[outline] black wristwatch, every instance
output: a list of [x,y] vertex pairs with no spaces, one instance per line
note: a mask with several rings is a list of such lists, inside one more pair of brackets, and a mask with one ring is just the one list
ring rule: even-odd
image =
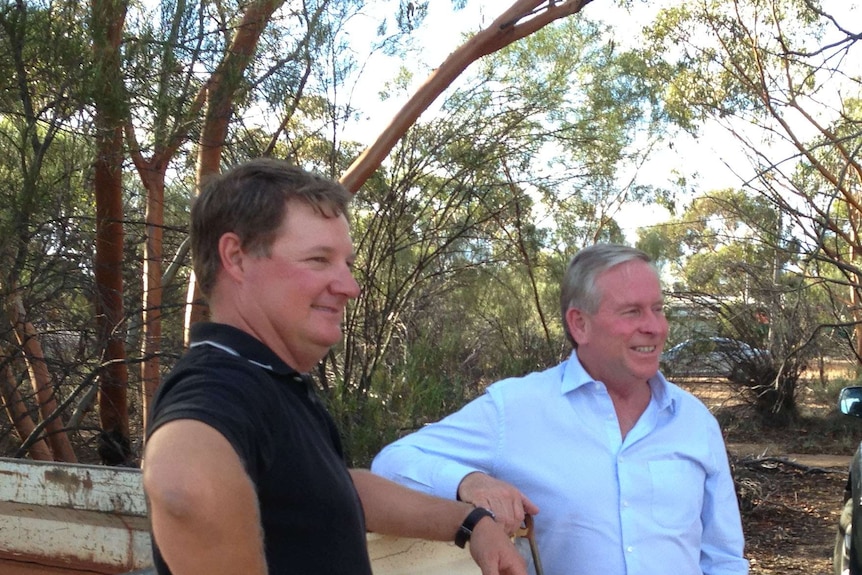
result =
[[466,517],[456,533],[454,542],[458,547],[463,548],[470,539],[473,531],[476,525],[482,518],[487,517],[495,518],[494,513],[486,508],[476,507]]

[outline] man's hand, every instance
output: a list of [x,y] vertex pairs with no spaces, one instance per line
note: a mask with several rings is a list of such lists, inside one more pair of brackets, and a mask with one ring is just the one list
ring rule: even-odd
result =
[[469,543],[470,553],[474,560],[481,569],[483,575],[527,575],[526,564],[509,538],[499,524],[489,517],[484,517],[477,523],[472,532]]
[[516,488],[510,484],[494,478],[486,474],[474,471],[463,478],[458,488],[458,496],[461,500],[479,507],[487,508],[495,514],[496,520],[510,537],[514,535],[523,523],[526,514],[535,515],[540,512],[538,507]]
[[[452,542],[458,528],[473,510],[469,504],[427,495],[395,483],[362,469],[351,469],[350,473],[361,499],[366,519],[366,527],[373,532],[398,536]],[[469,541],[470,553],[484,575],[527,575],[525,562],[502,526],[489,516],[483,516],[473,527]]]

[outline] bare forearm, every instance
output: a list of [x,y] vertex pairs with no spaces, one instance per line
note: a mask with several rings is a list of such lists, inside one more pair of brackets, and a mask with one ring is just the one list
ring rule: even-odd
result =
[[[366,470],[350,470],[364,508],[368,529],[384,534],[444,541],[452,541],[473,506],[466,503],[429,496],[394,483]],[[470,542],[470,553],[485,575],[526,575],[525,564],[503,529],[489,515],[478,519],[473,527]]]
[[364,508],[367,526],[370,531],[377,533],[442,541],[452,541],[460,525],[473,507],[465,503],[433,497],[417,492],[361,469],[352,469],[351,474]]

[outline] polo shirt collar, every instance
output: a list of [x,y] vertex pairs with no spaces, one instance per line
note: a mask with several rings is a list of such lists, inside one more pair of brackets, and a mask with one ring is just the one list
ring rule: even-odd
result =
[[267,346],[259,340],[246,332],[230,325],[212,322],[199,322],[192,325],[190,332],[190,347],[192,348],[202,345],[209,345],[231,354],[241,357],[253,364],[280,375],[298,375],[298,372],[287,364]]

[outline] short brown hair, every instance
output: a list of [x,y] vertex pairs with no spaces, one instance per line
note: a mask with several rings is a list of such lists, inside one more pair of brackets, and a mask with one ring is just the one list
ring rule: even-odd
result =
[[238,165],[205,181],[191,209],[190,239],[194,271],[202,294],[208,297],[213,289],[221,265],[218,246],[221,237],[227,232],[237,233],[244,251],[267,257],[288,209],[289,202],[296,200],[304,202],[326,217],[348,216],[348,206],[352,196],[341,184],[292,165],[285,161],[271,158],[257,158]]

